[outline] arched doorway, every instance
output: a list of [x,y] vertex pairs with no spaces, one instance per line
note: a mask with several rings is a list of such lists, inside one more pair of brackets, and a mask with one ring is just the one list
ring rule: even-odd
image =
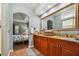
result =
[[28,47],[28,43],[29,35],[28,36],[29,30],[29,16],[24,13],[20,12],[15,12],[17,13],[13,13],[13,40],[14,44],[13,45],[13,49],[16,50],[21,49],[25,47]]
[[48,20],[47,23],[47,28],[48,30],[53,29],[53,22],[50,20]]

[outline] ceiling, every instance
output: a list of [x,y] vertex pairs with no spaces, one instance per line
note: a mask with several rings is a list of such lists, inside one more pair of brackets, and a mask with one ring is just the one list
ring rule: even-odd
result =
[[22,13],[14,13],[13,15],[13,19],[25,20],[24,19],[26,18],[26,14]]
[[37,7],[41,4],[39,3],[23,3],[23,5],[27,7],[33,9],[31,10],[35,10],[37,8],[39,8]]
[[[58,3],[43,3],[39,5],[35,11],[36,15],[40,16],[41,15],[42,15],[51,9],[60,4]],[[39,12],[39,13],[38,14],[38,12]]]
[[53,8],[58,4],[60,3],[14,3],[15,7],[16,5],[20,6],[24,6],[24,9],[26,7],[32,10],[33,10],[34,13],[39,16],[43,14],[50,9]]
[[[13,4],[16,8],[17,4],[20,8],[20,6],[23,7],[24,5],[24,9],[25,7],[30,9],[38,16],[42,15],[48,11],[52,8],[53,8],[59,3],[15,3]],[[24,22],[26,17],[26,15],[21,13],[15,13],[14,15],[13,13],[13,18],[18,20],[18,19]]]
[[21,7],[21,6],[25,8],[25,7],[30,9],[34,10],[41,4],[39,3],[13,3],[13,6],[16,7],[17,6]]

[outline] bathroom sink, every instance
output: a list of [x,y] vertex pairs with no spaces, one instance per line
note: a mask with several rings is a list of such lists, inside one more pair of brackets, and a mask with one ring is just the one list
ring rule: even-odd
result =
[[48,36],[55,36],[55,33],[51,32],[44,32],[43,35]]

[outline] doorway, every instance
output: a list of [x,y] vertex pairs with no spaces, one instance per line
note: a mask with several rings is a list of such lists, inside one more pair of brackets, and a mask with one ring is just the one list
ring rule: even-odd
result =
[[29,18],[26,14],[19,12],[20,13],[17,12],[13,14],[13,48],[14,52],[10,54],[13,55],[18,55],[22,54],[23,56],[26,55],[26,48],[27,50],[28,46],[29,41],[28,43],[29,35],[29,20],[28,22]]

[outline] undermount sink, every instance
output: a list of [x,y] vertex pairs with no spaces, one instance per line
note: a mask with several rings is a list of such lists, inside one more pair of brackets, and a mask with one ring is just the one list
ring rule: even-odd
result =
[[56,35],[52,32],[44,32],[43,35],[48,36],[54,36]]

